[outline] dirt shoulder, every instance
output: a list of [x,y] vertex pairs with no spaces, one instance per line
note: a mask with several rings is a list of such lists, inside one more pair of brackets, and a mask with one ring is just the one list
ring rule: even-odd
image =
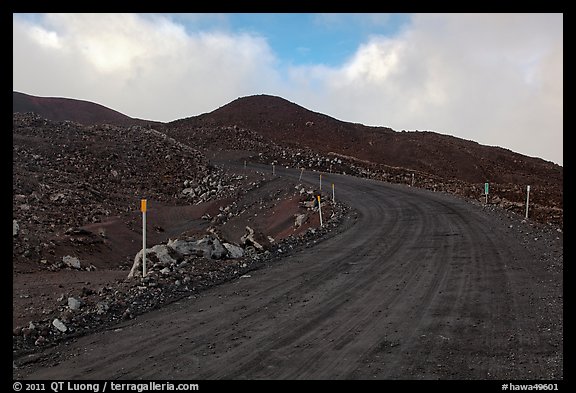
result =
[[[147,248],[163,245],[178,239],[209,239],[236,246],[245,254],[240,257],[229,253],[213,258],[202,255],[192,255],[179,259],[175,266],[150,265],[148,277],[127,279],[135,255],[141,248],[141,212],[132,212],[100,223],[83,226],[56,247],[56,256],[72,255],[83,263],[80,270],[63,264],[36,267],[25,272],[14,271],[13,280],[13,348],[16,354],[34,353],[63,340],[89,334],[207,288],[241,276],[271,260],[288,254],[302,245],[321,238],[337,225],[345,210],[344,205],[326,203],[323,212],[326,217],[325,226],[320,230],[318,214],[310,202],[315,197],[315,190],[296,181],[254,171],[245,174],[245,189],[233,198],[226,198],[188,206],[174,206],[153,200],[148,202],[147,223]],[[247,233],[247,226],[264,239],[265,249],[260,250],[241,241]],[[62,332],[53,324],[56,319],[66,324],[66,331]],[[79,301],[79,309],[72,310],[75,301]],[[94,238],[101,238],[99,242],[87,241]],[[104,230],[105,236],[98,235]]]

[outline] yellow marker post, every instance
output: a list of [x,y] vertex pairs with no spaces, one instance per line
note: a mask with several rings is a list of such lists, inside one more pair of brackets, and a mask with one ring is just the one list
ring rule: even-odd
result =
[[322,228],[323,224],[321,208],[321,202],[320,195],[317,196],[319,212],[320,221],[320,225]]
[[141,204],[142,220],[143,224],[142,235],[142,240],[143,244],[142,248],[143,252],[142,261],[143,270],[142,275],[144,278],[146,275],[146,220],[147,200],[145,199],[141,199]]

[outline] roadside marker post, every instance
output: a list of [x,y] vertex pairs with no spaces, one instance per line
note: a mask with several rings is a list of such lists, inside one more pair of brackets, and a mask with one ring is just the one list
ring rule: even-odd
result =
[[411,186],[412,187],[414,187],[414,173],[412,173]]
[[333,203],[335,203],[335,187],[333,182],[332,185],[332,191],[333,199]]
[[317,196],[319,212],[320,221],[320,225],[322,228],[323,224],[321,208],[321,199],[320,195]]
[[300,175],[299,180],[300,182],[303,174],[304,168],[301,168],[301,172]]
[[272,164],[272,174],[275,175],[275,164]]
[[322,190],[322,174],[320,174],[319,177],[319,189]]
[[485,204],[488,204],[488,198],[489,188],[489,184],[487,181],[484,186],[485,186]]
[[145,199],[141,199],[141,204],[142,220],[143,224],[142,235],[142,251],[143,249],[142,264],[143,268],[142,275],[144,278],[146,275],[146,218],[147,204],[147,200]]
[[529,203],[529,197],[530,189],[530,185],[528,185],[527,188],[527,194],[526,205],[525,218],[528,219]]

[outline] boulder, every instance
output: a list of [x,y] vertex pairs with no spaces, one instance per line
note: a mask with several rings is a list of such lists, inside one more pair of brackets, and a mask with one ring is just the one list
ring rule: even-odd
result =
[[[147,268],[148,266],[148,260],[151,264],[155,263],[159,263],[163,265],[169,265],[177,263],[182,259],[182,255],[172,247],[160,244],[146,250]],[[137,276],[141,276],[142,272],[141,266],[142,266],[143,253],[141,249],[135,256],[133,265],[128,276],[130,278]]]
[[244,255],[244,250],[240,247],[236,245],[228,243],[223,243],[223,246],[227,249],[229,258],[234,259],[242,258]]
[[[151,248],[147,249],[147,258],[153,263],[160,263],[164,267],[176,264],[182,260],[186,256],[194,255],[212,259],[222,259],[232,254],[237,255],[232,258],[239,258],[243,256],[243,250],[239,247],[227,243],[228,247],[224,245],[216,238],[207,235],[200,240],[186,239],[170,239],[166,245],[158,245]],[[141,250],[135,257],[133,266],[128,276],[130,278],[141,275],[142,254]]]
[[69,297],[68,300],[68,305],[69,309],[75,311],[79,310],[81,306],[81,302],[79,300],[72,297]]
[[222,259],[226,257],[228,253],[227,250],[217,238],[213,239],[213,240],[211,256],[212,259]]
[[63,263],[68,266],[75,269],[81,269],[81,265],[80,261],[77,257],[69,256],[71,255],[67,255],[62,258]]
[[57,318],[53,320],[52,325],[61,332],[65,332],[68,330],[64,323],[59,320]]
[[201,239],[196,243],[198,251],[201,251],[203,256],[206,258],[216,259],[220,259],[224,258],[227,254],[227,250],[223,247],[221,242],[217,239],[209,236],[205,236],[205,237]]
[[168,245],[164,245],[160,244],[153,247],[147,250],[147,257],[150,253],[150,258],[152,261],[160,263],[164,265],[168,265],[176,263],[183,258],[178,252]]
[[308,215],[304,213],[305,214],[299,214],[295,215],[295,222],[294,224],[295,228],[299,228],[301,226],[307,221]]
[[169,239],[167,245],[176,251],[180,254],[184,256],[195,254],[197,249],[195,240],[179,239],[173,240]]
[[242,244],[247,246],[250,245],[261,251],[270,247],[270,241],[261,233],[256,233],[250,226],[246,226],[247,233],[240,239]]

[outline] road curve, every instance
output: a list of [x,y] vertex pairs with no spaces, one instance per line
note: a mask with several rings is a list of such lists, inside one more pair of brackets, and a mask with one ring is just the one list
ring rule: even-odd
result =
[[[241,278],[203,292],[197,298],[185,299],[116,326],[110,330],[83,337],[68,345],[59,347],[52,367],[34,369],[25,377],[32,379],[448,379],[547,379],[561,376],[551,374],[549,363],[558,361],[559,350],[544,322],[546,306],[544,298],[562,295],[546,286],[547,270],[538,266],[537,257],[512,234],[507,223],[496,221],[477,206],[445,194],[340,175],[325,175],[324,181],[336,183],[337,197],[356,210],[346,224],[347,229],[312,247],[293,254],[272,265],[250,273],[251,277]],[[282,176],[298,176],[300,171],[283,171]],[[316,181],[316,175],[306,174],[303,180]],[[547,291],[548,296],[538,296],[539,291]]]

